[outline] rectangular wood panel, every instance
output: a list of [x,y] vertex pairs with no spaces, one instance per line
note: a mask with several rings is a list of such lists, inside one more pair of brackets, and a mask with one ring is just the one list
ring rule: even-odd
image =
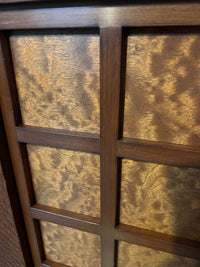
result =
[[119,267],[134,267],[132,266],[138,267],[142,266],[167,267],[171,266],[176,267],[197,267],[200,265],[200,261],[197,260],[171,254],[157,250],[154,250],[149,248],[143,247],[120,241],[119,244],[118,266]]
[[22,115],[23,123],[27,125],[46,127],[99,134],[99,39],[98,35],[66,35],[18,35],[10,37],[15,72]]
[[200,82],[200,54],[199,50],[200,46],[200,34],[137,34],[132,36],[128,36],[126,74],[126,80],[124,122],[124,137],[138,138],[148,140],[190,145],[200,145],[200,123],[199,116],[200,90],[199,86]]
[[100,267],[100,261],[101,263],[100,254],[100,237],[97,235],[66,227],[46,222],[42,221],[41,224],[42,233],[44,242],[44,246],[47,259],[61,263],[71,266],[76,267],[84,266],[85,267]]
[[100,159],[98,155],[61,149],[39,146],[27,145],[28,153],[36,199],[37,203],[58,208],[96,217],[100,217]]
[[200,227],[199,223],[200,217],[200,170],[191,168],[181,168],[149,163],[138,162],[124,159],[122,162],[122,175],[121,198],[120,221],[122,223],[172,235],[184,237],[200,241]]

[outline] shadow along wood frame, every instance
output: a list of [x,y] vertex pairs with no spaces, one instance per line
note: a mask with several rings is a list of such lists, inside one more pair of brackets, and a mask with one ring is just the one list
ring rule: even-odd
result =
[[[24,223],[22,212],[17,189],[15,181],[15,177],[13,171],[12,165],[9,153],[8,146],[4,129],[3,121],[1,111],[0,109],[0,134],[1,146],[0,155],[1,169],[2,167],[3,174],[1,173],[0,175],[2,175],[6,174],[3,179],[5,178],[6,183],[6,187],[10,202],[12,210],[14,220],[13,223],[15,223],[17,232],[18,233],[17,238],[19,235],[19,240],[21,247],[24,260],[24,261],[27,267],[28,266],[33,267],[32,257],[31,256],[30,249],[27,237],[26,229]],[[16,259],[16,257],[15,256],[12,262],[13,264]],[[13,244],[13,248],[15,249],[15,241]],[[19,257],[23,256],[20,253]],[[2,241],[2,246],[4,246],[3,242]],[[13,256],[11,252],[11,257]],[[11,226],[10,221],[9,224]],[[6,221],[8,224],[7,220]]]
[[[0,11],[0,53],[1,105],[7,138],[23,213],[32,255],[35,266],[64,266],[45,259],[40,230],[38,226],[38,220],[43,220],[101,235],[101,256],[102,266],[109,267],[117,264],[117,240],[124,241],[179,255],[200,259],[200,246],[199,242],[146,230],[119,224],[120,178],[119,172],[120,164],[120,158],[126,158],[169,165],[200,168],[200,148],[196,147],[121,138],[121,122],[124,88],[124,64],[123,51],[126,44],[126,37],[123,33],[123,27],[165,26],[200,26],[200,3],[182,3],[180,4],[160,4],[102,7],[46,8]],[[86,28],[99,28],[100,36],[100,138],[88,135],[66,131],[27,126],[23,125],[17,100],[17,92],[14,75],[7,32],[14,30],[52,29],[53,28],[78,28],[82,31]],[[100,154],[101,160],[101,216],[100,220],[70,212],[42,205],[36,204],[32,191],[32,184],[26,182],[30,171],[23,167],[26,160],[23,148],[23,143],[38,145],[42,145]],[[159,157],[163,153],[166,157]]]

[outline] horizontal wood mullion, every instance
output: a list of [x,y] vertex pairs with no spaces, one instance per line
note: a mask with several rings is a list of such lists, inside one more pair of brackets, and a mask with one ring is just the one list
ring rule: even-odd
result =
[[179,237],[171,236],[166,234],[158,233],[153,231],[140,229],[140,228],[130,226],[121,224],[119,224],[115,230],[115,239],[117,240],[126,242],[134,244],[141,246],[148,247],[157,250],[170,253],[181,256],[193,258],[198,259],[200,259],[200,242],[187,239]]
[[118,141],[118,152],[117,150],[118,157],[141,161],[150,162],[161,164],[176,166],[189,167],[200,168],[200,148],[196,147],[187,146],[183,145],[167,144],[157,142],[147,141],[143,141],[135,139],[122,139]]
[[172,3],[158,4],[154,4],[148,5],[123,6],[101,7],[71,7],[38,9],[16,10],[4,10],[0,12],[0,29],[4,30],[9,29],[28,29],[35,28],[33,29],[42,28],[87,27],[95,27],[99,26],[104,27],[113,27],[126,26],[130,27],[149,26],[189,25],[200,25],[200,3],[182,3],[178,4]]
[[23,126],[19,127],[16,127],[18,141],[22,143],[26,143],[34,145],[48,146],[53,147],[66,149],[85,152],[96,153],[100,153],[100,142],[98,137],[91,135],[87,135],[84,133],[78,133],[67,131],[48,129],[43,128],[39,127]]
[[96,234],[101,234],[101,232],[100,219],[89,216],[76,213],[59,209],[43,205],[37,204],[36,204],[32,207],[31,208],[31,212],[32,216],[34,219],[46,221],[60,225],[66,226],[72,228]]

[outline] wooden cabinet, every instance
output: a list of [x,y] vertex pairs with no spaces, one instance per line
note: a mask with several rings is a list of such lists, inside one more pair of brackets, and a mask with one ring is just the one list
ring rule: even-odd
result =
[[82,4],[44,3],[4,6],[0,12],[0,52],[1,106],[8,144],[33,260],[35,266],[99,266],[106,267],[117,266],[121,267],[144,266],[200,266],[200,260],[200,122],[199,118],[200,90],[200,3],[157,3],[146,4],[142,2],[138,4],[133,2],[126,5],[121,3],[98,5],[94,3]]

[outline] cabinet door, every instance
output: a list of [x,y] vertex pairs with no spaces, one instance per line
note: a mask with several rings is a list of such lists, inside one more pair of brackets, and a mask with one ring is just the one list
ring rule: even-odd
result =
[[11,156],[33,259],[35,266],[100,266],[104,267],[119,266],[200,266],[200,123],[199,117],[200,91],[200,4],[169,4],[99,6],[42,8],[0,11],[1,41],[0,51],[1,105]]

